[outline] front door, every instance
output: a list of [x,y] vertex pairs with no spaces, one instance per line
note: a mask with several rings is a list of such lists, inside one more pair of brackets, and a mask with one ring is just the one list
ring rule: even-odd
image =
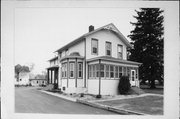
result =
[[135,86],[135,82],[136,72],[135,70],[131,70],[131,75],[130,80],[131,86]]

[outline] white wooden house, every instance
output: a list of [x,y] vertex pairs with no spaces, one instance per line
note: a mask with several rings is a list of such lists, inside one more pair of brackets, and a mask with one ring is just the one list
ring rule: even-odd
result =
[[21,86],[29,85],[29,72],[25,72],[23,71],[19,73],[19,81],[16,77],[15,80],[15,85],[23,85]]
[[49,60],[51,66],[47,68],[48,72],[48,84],[52,84],[61,89],[67,93],[85,93],[105,95],[114,95],[118,94],[118,89],[117,89],[119,81],[119,77],[123,75],[128,75],[130,80],[131,86],[135,86],[139,87],[138,68],[141,63],[130,61],[127,60],[127,48],[131,48],[131,46],[127,39],[123,35],[115,26],[115,25],[111,23],[95,30],[93,25],[89,26],[89,32],[83,35],[57,50],[58,56]]

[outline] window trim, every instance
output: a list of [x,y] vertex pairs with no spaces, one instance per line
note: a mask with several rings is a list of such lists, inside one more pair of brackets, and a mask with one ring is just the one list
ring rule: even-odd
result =
[[[105,54],[106,56],[110,56],[111,58],[112,54],[112,43],[108,41],[106,41],[105,44]],[[107,55],[107,49],[106,44],[109,43],[110,43],[111,47],[110,48],[110,55]]]
[[[119,44],[117,46],[117,58],[120,59],[123,59],[123,45]],[[122,57],[120,58],[119,55],[120,52],[118,50],[119,47],[122,47],[122,50],[121,54],[122,52]]]
[[[99,52],[98,48],[99,50],[98,43],[98,39],[94,38],[91,38],[91,54],[94,55],[98,55],[98,50]],[[93,53],[92,41],[95,40],[97,41],[97,53]]]

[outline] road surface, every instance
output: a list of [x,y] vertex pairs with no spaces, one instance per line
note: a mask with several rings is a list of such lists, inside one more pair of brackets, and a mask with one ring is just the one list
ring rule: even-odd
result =
[[108,114],[106,115],[113,114],[113,115],[118,113],[116,113],[105,110],[92,107],[78,103],[65,100],[58,97],[52,96],[39,91],[36,88],[32,87],[17,87],[19,88],[15,88],[15,112],[18,113],[39,113],[58,114]]

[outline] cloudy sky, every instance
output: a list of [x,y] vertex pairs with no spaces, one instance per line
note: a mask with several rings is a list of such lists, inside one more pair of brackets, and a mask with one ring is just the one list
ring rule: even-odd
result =
[[16,8],[15,11],[15,23],[14,21],[15,27],[15,64],[27,65],[31,63],[35,63],[34,73],[40,73],[46,69],[49,65],[47,61],[55,55],[53,52],[63,46],[80,36],[88,32],[88,25],[94,25],[95,29],[110,23],[114,23],[114,24],[122,33],[128,40],[127,36],[134,27],[129,23],[137,20],[132,16],[136,14],[134,10],[138,8],[129,8],[131,9],[123,8]]

